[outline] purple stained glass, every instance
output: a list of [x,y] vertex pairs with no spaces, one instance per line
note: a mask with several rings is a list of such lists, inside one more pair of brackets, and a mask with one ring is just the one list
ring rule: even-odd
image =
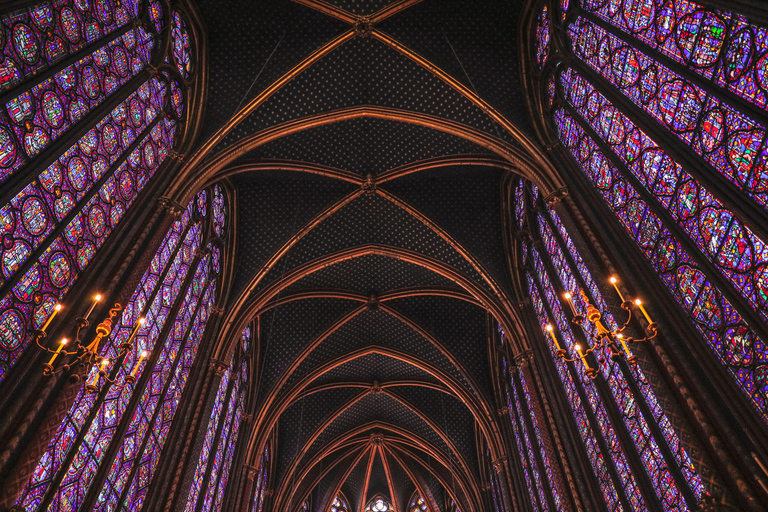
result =
[[189,35],[187,31],[186,24],[179,13],[174,11],[173,16],[172,43],[174,60],[179,71],[183,78],[188,79],[191,75],[191,52]]
[[525,208],[524,187],[524,183],[522,179],[518,181],[518,182],[515,188],[514,198],[515,202],[515,223],[518,229],[522,228],[525,218]]
[[675,134],[718,171],[762,205],[768,208],[768,189],[765,184],[766,174],[765,166],[768,149],[766,138],[766,128],[675,73],[638,50],[629,46],[600,27],[583,18],[579,18],[568,27],[575,54],[619,88],[627,97]]
[[213,188],[213,222],[214,230],[217,236],[222,236],[224,227],[226,220],[226,216],[224,194],[220,185],[215,185]]
[[541,68],[545,62],[549,52],[550,40],[550,24],[547,5],[545,4],[539,14],[537,22],[536,33],[536,54],[538,65]]
[[[626,164],[628,168],[667,210],[695,243],[763,318],[768,319],[768,246],[740,221],[717,199],[689,175],[646,134],[638,128],[587,81],[571,68],[560,74],[568,100],[578,112]],[[653,232],[645,231],[644,235],[648,236]]]
[[[165,157],[174,140],[167,136],[170,120],[162,119],[150,128],[160,110],[162,99],[160,82],[154,79],[145,84],[47,169],[0,211],[3,223],[0,285],[12,277],[32,258],[37,259],[19,280],[17,285],[0,300],[0,316],[4,311],[13,310],[24,318],[26,326],[20,344],[15,341],[0,345],[0,373],[4,374],[16,361],[31,339],[33,329],[40,327],[50,314],[56,301],[60,300],[89,263],[98,249],[112,232]],[[140,132],[131,130],[130,137],[121,137],[120,148],[124,152],[138,135],[150,130],[123,162],[110,174],[108,170],[121,154],[110,155],[103,148],[103,126],[120,123],[126,114],[122,106],[133,99],[143,102],[145,113]],[[144,165],[138,157],[147,147],[156,147],[162,150],[152,166]],[[63,232],[44,249],[47,238],[56,226],[67,218],[71,218]],[[40,270],[49,267],[54,256],[58,265],[56,275]],[[86,202],[85,195],[95,186],[99,186],[98,193]]]
[[[53,142],[84,116],[95,108],[145,66],[148,62],[154,39],[139,27],[125,33],[25,92],[9,100],[0,114],[0,182],[4,181],[29,160]],[[105,130],[115,130],[110,124]]]
[[562,109],[555,112],[555,120],[561,139],[618,219],[658,273],[662,281],[725,366],[765,420],[768,421],[768,385],[762,377],[768,362],[768,351],[765,344],[747,325],[736,310],[706,278],[704,273],[620,173],[605,157],[580,125]]
[[[138,15],[138,2],[131,0],[116,2],[79,2],[75,0],[59,0],[53,3],[46,2],[5,15],[0,20],[0,91],[10,89],[26,79],[47,69],[64,58],[81,50],[87,45],[123,27]],[[105,10],[109,16],[102,15]]]
[[[116,347],[126,339],[128,334],[137,320],[143,313],[147,320],[144,327],[140,330],[134,350],[128,357],[128,363],[137,361],[141,350],[151,350],[155,340],[152,336],[158,334],[154,324],[165,322],[160,306],[164,297],[161,292],[154,300],[152,297],[163,271],[171,261],[174,251],[181,241],[189,221],[190,216],[187,211],[173,226],[163,241],[162,248],[154,257],[149,267],[143,276],[138,287],[123,312],[120,322],[115,330],[117,334],[111,344],[103,349],[108,355],[113,356],[117,353]],[[81,390],[58,432],[51,441],[38,466],[19,500],[18,504],[28,510],[36,510],[52,479],[61,466],[64,458],[71,449],[78,432],[85,427],[85,419],[97,396]],[[120,403],[118,394],[107,395],[106,406],[99,412],[107,421],[100,424],[107,435],[116,425],[115,414]],[[95,429],[89,438],[93,447],[93,441],[98,442],[99,431]],[[77,482],[69,486],[71,492],[77,493]],[[151,299],[154,307],[145,310]],[[172,267],[178,269],[179,265],[175,260]],[[81,460],[89,450],[82,454],[78,454]]]
[[[618,364],[611,359],[610,351],[606,349],[605,353],[606,363],[600,367],[612,393],[613,397],[653,484],[660,501],[666,510],[687,510],[688,506],[667,465],[655,439],[650,432],[649,422],[657,421],[655,417],[647,418],[642,415],[632,392]],[[573,303],[578,313],[587,317],[586,305],[578,293],[579,285],[569,268],[566,258],[546,220],[540,214],[539,223],[541,235],[557,276],[563,287],[574,295]],[[597,293],[596,300],[603,313],[603,317],[613,328],[617,326],[585,267],[582,267],[581,277],[594,285],[589,288]],[[582,327],[588,340],[594,339],[598,333],[591,322],[585,322]],[[691,477],[692,488],[702,490],[700,478],[694,473]],[[683,453],[685,459],[677,461],[680,467],[690,467],[690,459]],[[667,434],[673,436],[673,445],[678,446],[679,442],[675,433],[670,429]],[[638,367],[634,373],[641,377],[641,383],[646,380]],[[646,398],[654,396],[650,388],[646,388]]]
[[[202,242],[202,224],[190,225],[192,206],[176,222],[150,264],[130,302],[126,306],[114,336],[101,353],[114,361],[119,347],[126,339],[139,317],[143,316],[148,320],[139,330],[124,365],[112,372],[118,386],[109,389],[93,423],[86,425],[83,420],[94,404],[95,395],[82,391],[41,461],[19,502],[29,510],[37,509],[55,474],[60,470],[62,459],[70,450],[76,450],[73,463],[64,474],[61,484],[54,493],[48,510],[70,510],[70,506],[77,508],[84,498],[107,447],[116,441],[113,436],[130,399],[134,386],[127,386],[132,391],[126,394],[123,388],[128,370],[135,366],[141,351],[154,353],[140,369],[139,377],[146,371],[150,372],[150,381],[143,393],[124,437],[119,440],[118,450],[103,488],[98,490],[97,502],[113,508],[121,492],[130,509],[140,507],[155,468],[205,327],[206,322],[215,298],[215,276],[210,276],[211,258],[205,256],[196,267],[190,286],[184,291],[180,285],[192,269],[191,264]],[[159,336],[177,297],[184,298],[166,338],[160,340]],[[81,444],[74,446],[72,432],[87,431]],[[53,456],[59,457],[53,465]]]
[[[555,358],[555,365],[564,390],[571,407],[577,426],[591,463],[594,472],[600,485],[606,505],[613,512],[618,512],[622,510],[622,506],[619,500],[612,480],[590,422],[583,408],[583,403],[576,389],[576,385],[566,363],[559,359]],[[543,301],[537,290],[533,277],[528,273],[527,278],[530,295],[536,312],[543,331],[546,335],[545,325],[550,323],[548,315],[545,310]],[[554,346],[550,344],[550,350],[554,357],[556,350]]]
[[712,82],[762,108],[768,107],[768,29],[749,23],[745,17],[721,11],[713,11],[688,0],[678,0],[671,2],[664,0],[584,0],[583,7],[679,63],[691,69],[704,79]]

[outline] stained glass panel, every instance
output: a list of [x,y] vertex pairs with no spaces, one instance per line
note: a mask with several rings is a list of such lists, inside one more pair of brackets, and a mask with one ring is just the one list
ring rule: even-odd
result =
[[604,155],[580,125],[562,109],[554,114],[561,139],[618,219],[658,273],[662,281],[745,393],[749,396],[759,413],[768,421],[768,383],[762,378],[763,368],[768,362],[768,351],[764,342],[750,329],[737,311],[707,279],[706,275],[664,225],[655,213]]

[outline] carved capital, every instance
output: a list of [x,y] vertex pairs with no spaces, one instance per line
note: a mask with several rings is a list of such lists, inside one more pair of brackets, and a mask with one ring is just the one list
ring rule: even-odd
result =
[[559,204],[565,197],[569,196],[569,191],[567,187],[562,187],[547,195],[544,199],[545,203],[551,208],[553,208]]
[[373,26],[370,18],[366,16],[359,16],[355,19],[354,26],[354,32],[357,37],[366,37],[370,36],[372,32]]
[[229,365],[219,360],[211,359],[209,363],[209,369],[214,372],[217,376],[221,377],[229,367]]
[[246,475],[247,480],[250,482],[256,481],[255,480],[260,468],[258,467],[253,466],[245,464],[243,465]]
[[182,163],[185,159],[185,155],[176,151],[172,149],[168,151],[168,156]]
[[178,217],[184,212],[185,208],[181,204],[174,200],[163,196],[157,199],[162,209],[167,212],[174,217]]
[[533,361],[533,353],[531,350],[527,350],[519,354],[518,354],[513,358],[516,363],[521,365],[525,364],[526,365]]

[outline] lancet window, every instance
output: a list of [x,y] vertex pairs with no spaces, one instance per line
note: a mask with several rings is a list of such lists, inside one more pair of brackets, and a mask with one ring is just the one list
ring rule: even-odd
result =
[[0,381],[4,379],[32,340],[33,331],[40,328],[85,269],[176,145],[191,76],[190,39],[186,37],[187,76],[182,74],[162,55],[164,27],[179,13],[167,13],[159,0],[106,0],[92,1],[65,0],[45,2],[0,16],[0,215]]
[[[122,314],[100,355],[115,363],[106,367],[108,375],[102,377],[94,367],[86,379],[93,388],[83,387],[42,457],[17,504],[28,511],[111,510],[137,510],[141,508],[157,466],[213,307],[217,300],[223,245],[220,237],[214,235],[213,219],[223,213],[212,209],[225,208],[225,203],[211,204],[216,193],[215,186],[199,193],[169,230]],[[131,348],[123,361],[116,359],[119,351],[136,328]],[[236,373],[231,378],[241,381],[241,373]]]
[[185,512],[201,512],[220,511],[239,433],[239,429],[245,403],[249,371],[249,351],[251,344],[252,327],[248,326],[242,331],[240,343],[222,377],[215,399],[191,489],[188,495]]
[[[521,257],[525,263],[527,286],[542,332],[548,344],[547,350],[571,407],[576,426],[608,507],[612,510],[644,510],[650,506],[667,510],[689,510],[705,495],[702,483],[641,369],[623,358],[612,358],[607,346],[595,359],[567,362],[557,356],[560,349],[574,356],[592,347],[597,331],[592,323],[585,321],[578,326],[572,322],[568,312],[573,305],[573,314],[588,318],[588,301],[603,313],[603,320],[613,329],[618,327],[605,300],[557,214],[546,209],[536,188],[532,185],[524,195],[527,202],[525,225],[535,243],[526,236],[521,237]],[[521,378],[514,409],[522,409],[531,399],[526,395],[525,374],[518,374]],[[589,367],[597,370],[593,380]],[[565,298],[568,292],[574,296],[573,301]]]
[[[697,2],[652,0],[583,0],[576,2],[547,3],[547,23],[537,22],[553,34],[552,25],[561,27],[562,42],[554,52],[553,39],[536,36],[532,58],[549,55],[540,76],[553,130],[582,172],[650,264],[706,344],[764,420],[768,422],[768,352],[765,341],[768,335],[768,196],[766,166],[768,162],[768,74],[768,31],[738,14],[710,9]],[[562,62],[563,53],[568,54],[567,65]]]
[[351,512],[350,508],[347,501],[340,492],[334,499],[332,503],[330,508],[330,512]]
[[414,493],[409,506],[409,512],[426,512],[429,510],[425,500],[418,491]]

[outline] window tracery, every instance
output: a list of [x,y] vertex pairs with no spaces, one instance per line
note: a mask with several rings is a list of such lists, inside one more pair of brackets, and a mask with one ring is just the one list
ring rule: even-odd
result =
[[[149,17],[140,17],[139,2],[134,0],[82,2],[78,0],[62,0],[54,3],[46,2],[6,15],[0,21],[0,88],[3,92],[3,107],[0,111],[0,181],[7,191],[0,209],[0,380],[4,379],[31,341],[33,331],[43,325],[53,311],[53,306],[65,296],[167,157],[175,143],[186,100],[186,87],[165,70],[154,77],[143,71],[158,58],[155,37],[166,21],[159,1],[148,1]],[[37,160],[43,148],[52,149],[54,140],[62,148],[59,155],[47,154],[45,168]],[[144,72],[144,80],[131,80]]]
[[340,492],[334,499],[332,503],[330,508],[330,512],[352,512],[346,500]]
[[409,508],[409,512],[426,512],[429,510],[427,506],[426,502],[419,492],[417,490],[413,496],[410,503]]
[[[115,364],[108,372],[113,385],[98,376],[98,368],[92,368],[90,376],[102,390],[96,393],[81,389],[60,427],[48,446],[17,504],[29,511],[41,510],[62,511],[80,508],[87,499],[96,507],[112,510],[133,510],[141,507],[155,470],[205,329],[212,308],[216,300],[218,278],[213,262],[220,249],[210,238],[212,211],[202,191],[170,229],[123,312],[120,321],[101,354],[112,362],[141,316],[147,320],[138,330],[131,350],[122,364]],[[139,366],[134,385],[125,380],[145,350],[149,355],[144,366]],[[97,470],[107,468],[104,479],[97,479]],[[126,432],[119,439],[115,435],[121,428]]]
[[566,66],[558,64],[546,87],[555,133],[653,268],[697,331],[764,420],[768,422],[768,353],[765,342],[768,305],[768,249],[761,226],[749,217],[762,218],[768,205],[766,164],[768,157],[765,69],[768,64],[767,29],[750,23],[741,15],[710,9],[692,1],[670,2],[659,0],[585,0],[576,5],[559,4],[562,12],[571,9],[563,30],[570,42],[574,59]]

